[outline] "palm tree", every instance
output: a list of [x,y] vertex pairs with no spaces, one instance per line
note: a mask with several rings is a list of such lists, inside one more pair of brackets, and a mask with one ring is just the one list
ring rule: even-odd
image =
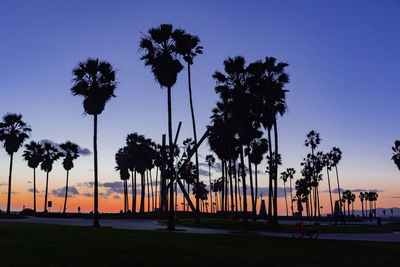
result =
[[[251,141],[249,148],[249,160],[250,158],[249,166],[253,163],[255,167],[254,174],[255,172],[255,195],[253,207],[253,217],[256,218],[256,211],[258,196],[258,171],[257,167],[261,162],[265,153],[268,151],[268,143],[267,139],[263,138],[256,138]],[[250,170],[252,169],[249,167],[249,171]]]
[[[148,32],[148,34],[141,38],[140,47],[145,53],[140,60],[144,60],[145,66],[150,66],[155,79],[161,87],[167,88],[168,100],[168,133],[170,152],[170,156],[168,162],[169,170],[173,169],[173,154],[172,121],[171,87],[176,83],[178,73],[184,68],[177,58],[176,45],[173,37],[176,30],[173,30],[173,26],[169,24],[163,24],[156,28],[151,28]],[[168,224],[168,230],[175,230],[173,194],[174,194],[173,187],[170,187],[170,210]],[[171,177],[171,185],[173,181],[173,177]]]
[[26,139],[29,138],[29,133],[31,132],[31,128],[22,120],[22,114],[9,113],[2,117],[4,118],[0,123],[0,138],[6,151],[10,156],[9,180],[8,189],[7,214],[10,214],[11,196],[11,185],[12,175],[13,159],[14,153],[16,153],[23,144]]
[[392,159],[397,166],[400,171],[400,140],[396,140],[395,143],[396,144],[392,147],[393,153]]
[[[311,154],[314,162],[314,155],[315,156],[314,152],[317,147],[320,143],[321,140],[319,134],[313,130],[311,130],[307,135],[305,142],[305,146],[307,147],[310,146],[311,148],[312,153]],[[317,209],[315,194],[314,195],[314,201],[315,217],[316,215],[316,207]],[[315,174],[314,163],[313,161],[312,177],[313,180],[315,176]],[[311,207],[311,214],[312,212],[312,204]],[[309,196],[312,197],[312,195]]]
[[125,215],[128,209],[128,195],[127,180],[128,182],[130,176],[129,174],[129,170],[130,158],[129,151],[127,147],[125,147],[119,149],[115,156],[116,165],[115,170],[119,171],[121,180],[123,181],[124,189],[124,211]]
[[78,145],[69,141],[66,142],[60,145],[60,148],[64,151],[63,154],[64,157],[63,162],[63,168],[66,170],[67,174],[66,179],[65,196],[63,212],[65,215],[66,209],[67,199],[68,193],[68,189],[69,171],[74,167],[73,160],[77,159],[79,156]]
[[[200,41],[198,36],[185,33],[183,30],[175,30],[172,38],[176,41],[176,52],[182,56],[184,60],[187,64],[188,76],[188,82],[189,96],[190,106],[192,121],[193,128],[194,144],[197,145],[197,138],[195,118],[192,98],[191,77],[190,67],[193,63],[194,57],[198,55],[203,53],[203,47],[199,45]],[[199,171],[198,156],[198,152],[196,149],[195,153],[196,173],[196,182],[199,182],[199,176],[198,169]],[[196,208],[198,211],[199,205],[198,199],[196,199]]]
[[[286,101],[286,94],[288,90],[284,89],[286,84],[289,82],[289,75],[284,71],[289,65],[283,62],[277,62],[276,58],[272,57],[266,57],[264,62],[256,62],[249,67],[252,71],[254,84],[253,82],[254,90],[253,90],[260,100],[253,104],[256,106],[259,105],[260,121],[268,134],[268,143],[269,157],[278,160],[278,157],[274,157],[272,153],[278,154],[278,140],[277,119],[278,115],[283,116],[287,110]],[[274,187],[274,190],[269,190],[268,221],[278,225],[277,198],[278,163],[276,162],[270,161],[269,171],[269,188]],[[271,133],[273,127],[274,133],[275,151],[272,150],[272,142]],[[273,195],[273,209],[274,213],[272,218],[272,208],[271,204]],[[274,181],[274,186],[272,184]]]
[[361,193],[360,191],[359,196],[361,202],[362,210],[362,215],[364,218],[364,204],[363,204],[365,197],[365,195],[362,191]]
[[329,171],[331,170],[333,162],[332,163],[331,154],[329,153],[327,153],[323,155],[323,164],[327,169],[328,187],[330,199],[331,211],[331,213],[332,217],[334,213],[333,210],[333,204],[331,191],[330,178]]
[[98,208],[98,171],[97,148],[97,121],[98,117],[103,111],[107,102],[113,97],[115,97],[114,92],[116,87],[115,72],[111,64],[107,62],[89,58],[86,62],[81,62],[73,71],[73,77],[74,85],[71,89],[74,96],[78,95],[84,97],[83,106],[86,114],[93,115],[94,121],[93,149],[94,155],[94,206],[93,227],[99,227]]
[[47,204],[48,186],[48,182],[49,174],[52,170],[53,166],[53,163],[57,160],[62,156],[63,156],[63,153],[59,152],[56,147],[55,147],[51,144],[47,142],[46,141],[43,145],[44,152],[43,155],[43,160],[41,164],[41,169],[46,172],[46,185],[45,196],[44,211],[46,214],[47,210]]
[[288,209],[287,200],[286,187],[286,183],[288,179],[288,174],[286,172],[282,172],[281,175],[280,179],[281,177],[281,179],[284,183],[284,191],[285,197],[286,211],[288,217]]
[[[208,164],[209,168],[209,176],[210,188],[210,192],[209,190],[210,194],[211,204],[213,203],[212,196],[212,191],[211,186],[212,188],[211,177],[211,167],[214,166],[215,162],[215,159],[213,155],[210,154],[206,156],[206,163]],[[211,213],[213,213],[213,205],[211,205]]]
[[31,143],[25,145],[25,150],[23,154],[23,158],[28,162],[28,166],[33,169],[33,185],[34,205],[34,213],[36,213],[36,169],[38,166],[43,160],[43,155],[44,151],[42,146],[41,144],[34,141],[29,142]]
[[293,217],[293,204],[292,187],[292,182],[291,182],[294,177],[294,175],[296,172],[294,168],[287,168],[286,172],[287,174],[288,180],[289,178],[290,188],[291,203],[291,207],[292,215]]
[[[341,195],[340,193],[340,189],[339,178],[338,173],[337,166],[340,161],[342,157],[342,153],[340,149],[341,148],[333,147],[331,151],[329,152],[331,160],[332,160],[332,166],[334,166],[335,167],[337,182],[338,189],[339,203],[343,203],[340,200]],[[341,205],[340,208],[341,210]]]

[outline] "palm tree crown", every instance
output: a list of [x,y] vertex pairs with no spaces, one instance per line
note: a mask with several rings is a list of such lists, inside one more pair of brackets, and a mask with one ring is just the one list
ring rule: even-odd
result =
[[66,142],[60,145],[60,148],[64,151],[63,156],[64,156],[63,163],[62,163],[65,170],[69,171],[70,170],[74,167],[73,162],[73,160],[77,159],[79,157],[78,146],[78,145],[69,141]]
[[92,115],[96,115],[101,114],[105,107],[106,102],[112,98],[110,97],[115,97],[114,93],[115,87],[116,89],[115,73],[111,64],[107,62],[89,58],[86,62],[80,62],[77,67],[73,71],[73,77],[74,85],[71,89],[74,96],[79,95],[84,97],[83,107],[86,113]]
[[393,153],[392,159],[397,166],[400,171],[400,140],[396,140],[395,143],[394,147],[392,147]]
[[3,143],[4,147],[8,154],[12,155],[10,154],[17,152],[27,138],[29,138],[29,133],[31,132],[31,128],[22,120],[22,115],[20,114],[8,113],[3,117],[3,121],[0,122],[0,139]]
[[25,149],[23,153],[23,157],[25,161],[27,161],[29,167],[32,168],[37,168],[39,164],[43,161],[43,155],[44,151],[42,146],[40,143],[33,141],[29,142],[31,143],[25,145]]
[[59,152],[57,148],[51,144],[47,142],[43,144],[43,152],[44,150],[43,156],[43,160],[41,164],[41,169],[46,172],[50,172],[52,171],[53,163],[63,156],[63,153]]

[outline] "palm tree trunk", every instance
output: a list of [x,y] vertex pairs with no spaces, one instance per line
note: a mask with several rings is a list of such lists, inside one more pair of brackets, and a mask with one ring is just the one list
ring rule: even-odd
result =
[[222,175],[222,185],[221,202],[221,210],[222,212],[226,211],[224,209],[225,189],[224,191],[225,188],[225,175],[224,160],[221,161]]
[[34,193],[34,212],[36,215],[36,168],[33,168],[33,173],[34,177],[33,181],[34,187],[33,185]]
[[49,173],[47,170],[46,175],[46,186],[45,195],[44,210],[45,214],[47,211],[47,204],[48,188],[48,181]]
[[228,172],[227,163],[228,162],[224,161],[225,175],[225,200],[224,198],[225,204],[223,205],[225,205],[224,209],[226,213],[228,210]]
[[275,118],[274,125],[274,133],[275,149],[275,153],[276,157],[275,158],[275,166],[274,170],[275,172],[274,177],[275,181],[274,186],[274,209],[273,222],[276,226],[278,224],[278,220],[277,201],[277,194],[278,196],[277,188],[278,170],[278,154],[279,156],[278,149],[278,139],[277,126],[277,122]]
[[133,171],[131,171],[132,181],[132,213],[135,213],[136,211],[136,201],[135,197],[136,199],[135,190],[136,192],[135,188],[135,184],[134,180],[136,180],[136,170],[135,172],[135,176],[134,178]]
[[93,227],[98,227],[100,226],[99,222],[98,213],[98,169],[97,140],[97,114],[95,114],[94,117],[94,134],[93,138],[94,158],[94,206],[93,223]]
[[124,194],[124,214],[128,213],[127,212],[127,181],[125,180],[123,180]]
[[[170,157],[168,161],[168,167],[170,171],[169,173],[171,173],[173,169],[173,159],[174,151],[172,133],[172,117],[171,96],[171,87],[168,87],[167,94],[168,92],[168,129],[169,147]],[[174,179],[173,174],[170,178],[170,207],[169,212],[168,227],[167,229],[171,231],[175,230],[175,217],[174,196],[174,192],[173,187]],[[196,210],[196,213],[198,213],[198,210]]]
[[68,192],[68,182],[69,176],[69,172],[67,169],[66,184],[65,191],[65,195],[64,206],[63,213],[64,215],[66,211],[66,207]]
[[256,215],[257,213],[257,209],[258,193],[258,175],[257,164],[255,164],[255,172],[254,170],[255,178],[255,193],[254,206],[256,210]]
[[10,160],[9,175],[8,192],[7,210],[7,214],[10,214],[10,210],[11,194],[11,184],[12,174],[13,158],[13,154],[15,153],[11,153],[10,156]]
[[339,180],[337,166],[335,165],[336,176],[337,178],[338,190],[339,200],[339,204],[340,210],[342,209],[341,200],[341,196],[340,189]]
[[251,164],[250,155],[248,155],[248,161],[249,171],[250,189],[252,209],[252,212],[253,220],[256,220],[256,212],[254,204],[255,204],[254,195],[254,189],[252,175],[252,171]]
[[[192,97],[191,82],[191,78],[190,65],[188,62],[188,80],[189,96],[191,113],[193,130],[194,142],[196,146],[197,144],[197,139],[196,126],[194,110],[193,105]],[[195,153],[196,174],[196,181],[198,184],[199,180],[199,171],[198,154],[198,150],[196,150]],[[196,209],[197,213],[199,209],[199,200],[200,199],[196,198]],[[196,216],[196,219],[198,219],[198,216]]]
[[244,159],[243,146],[244,145],[240,144],[240,158],[242,166],[242,174],[243,192],[243,221],[242,230],[243,232],[247,232],[247,203],[246,184],[246,180],[244,166]]
[[292,185],[291,180],[292,180],[289,176],[290,188],[290,194],[291,204],[291,208],[292,216],[294,215],[293,212],[294,214],[293,209],[293,202],[292,189]]
[[146,186],[147,190],[147,199],[148,205],[147,212],[150,212],[150,191],[149,176],[149,172],[147,169],[146,174],[146,178],[147,182]]
[[364,206],[363,201],[361,201],[362,211],[362,217],[364,217]]
[[158,191],[158,167],[156,167],[156,174],[155,189],[155,209],[157,210],[158,207],[157,206],[158,201],[157,197]]
[[144,213],[144,209],[145,195],[145,173],[143,173],[145,172],[141,173],[141,194],[140,211],[138,212],[143,213]]
[[268,126],[268,142],[270,158],[269,165],[269,187],[268,206],[268,222],[271,223],[272,223],[272,200],[273,188],[272,184],[273,176],[274,175],[272,169],[273,169],[272,164],[273,166],[272,160],[273,156],[272,155],[272,147],[271,134],[271,130]]
[[235,212],[237,216],[238,210],[238,197],[237,193],[238,189],[238,180],[236,168],[236,162],[234,162],[234,169],[235,185]]
[[285,181],[284,183],[284,188],[285,200],[286,208],[287,218],[288,216],[288,210],[287,199],[286,190]]
[[234,208],[233,193],[233,187],[232,170],[232,163],[230,159],[229,162],[229,170],[230,186],[230,191],[231,200],[230,202],[231,210],[232,214],[234,212]]
[[210,191],[211,205],[211,213],[213,213],[213,204],[212,197],[211,182],[211,173],[210,171],[211,165],[209,165],[209,177]]
[[332,218],[333,216],[333,205],[332,198],[331,189],[330,180],[329,171],[327,167],[327,176],[328,180],[329,194],[330,198],[331,212]]

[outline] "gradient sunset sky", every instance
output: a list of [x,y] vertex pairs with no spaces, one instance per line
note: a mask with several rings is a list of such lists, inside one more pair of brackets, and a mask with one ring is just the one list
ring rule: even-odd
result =
[[[270,56],[289,63],[290,84],[287,99],[288,113],[278,121],[283,165],[280,172],[291,166],[297,170],[296,178],[300,178],[300,162],[309,151],[304,145],[306,133],[313,129],[320,133],[323,142],[318,149],[326,152],[334,146],[340,147],[344,153],[338,169],[343,189],[380,190],[378,208],[400,206],[400,174],[391,158],[391,147],[400,136],[399,76],[400,72],[400,1],[394,1],[185,1],[60,1],[0,0],[0,116],[9,112],[22,113],[24,119],[32,128],[31,140],[48,139],[58,143],[70,140],[92,151],[92,117],[83,115],[82,98],[71,96],[72,70],[77,63],[93,56],[111,62],[117,70],[118,87],[115,95],[99,118],[99,175],[103,196],[100,200],[100,211],[119,211],[123,206],[120,189],[112,183],[121,181],[115,169],[114,155],[128,133],[137,132],[160,142],[162,133],[167,133],[167,92],[158,86],[148,68],[140,61],[139,40],[148,29],[163,23],[170,23],[200,37],[205,53],[195,58],[192,70],[193,95],[199,136],[203,134],[218,96],[214,93],[215,82],[210,76],[217,70],[223,70],[223,59],[240,55],[245,57],[248,63]],[[75,211],[80,205],[83,211],[92,210],[92,188],[86,184],[93,180],[93,155],[79,157],[70,175],[70,185],[76,189],[70,200],[68,210]],[[22,204],[32,208],[32,171],[21,158],[22,148],[16,155],[13,178],[12,210],[21,210]],[[180,73],[172,95],[174,131],[179,120],[183,122],[180,141],[192,135],[186,74],[186,69]],[[57,196],[65,182],[65,173],[59,160],[50,174],[49,189],[56,211],[62,203],[62,198]],[[6,209],[9,157],[1,146],[0,151],[0,209]],[[38,171],[38,189],[42,196],[45,184],[45,172]],[[200,149],[202,163],[209,150],[205,142]],[[260,187],[267,187],[267,175],[260,174]],[[325,172],[320,191],[328,189]],[[324,192],[322,205],[328,209],[327,196]],[[38,201],[38,209],[42,210],[42,197]],[[282,197],[279,212],[284,212]],[[213,178],[218,177],[217,170],[213,170]],[[354,208],[360,208],[358,199]],[[208,177],[201,177],[208,184]]]

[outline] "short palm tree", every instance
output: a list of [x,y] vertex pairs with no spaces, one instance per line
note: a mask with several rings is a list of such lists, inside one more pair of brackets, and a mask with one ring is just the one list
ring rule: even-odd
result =
[[280,179],[281,177],[281,179],[284,183],[284,191],[285,199],[286,211],[288,217],[288,209],[287,200],[286,187],[286,183],[288,179],[288,174],[286,172],[282,172],[281,175]]
[[361,193],[360,191],[359,196],[361,202],[362,210],[362,215],[364,218],[364,205],[365,195],[362,191]]
[[393,153],[392,159],[400,171],[400,140],[396,140],[395,143],[396,144],[392,147]]
[[[172,115],[171,92],[172,87],[176,82],[178,73],[184,68],[178,59],[178,55],[176,51],[176,44],[173,38],[175,31],[172,25],[168,24],[163,24],[156,28],[151,28],[148,32],[148,34],[143,37],[140,42],[140,48],[144,51],[144,55],[140,59],[144,61],[145,66],[150,66],[155,79],[161,87],[167,88],[168,102],[168,133],[170,157],[168,164],[170,170],[173,170],[173,161],[172,163],[174,147],[173,149],[172,128]],[[170,188],[170,210],[168,224],[168,230],[175,230],[174,211],[174,191],[172,185]],[[173,177],[171,177],[171,182],[173,181]]]
[[0,123],[0,141],[2,141],[6,151],[10,156],[9,180],[8,187],[7,215],[10,213],[11,197],[11,183],[12,177],[13,157],[14,153],[16,153],[23,144],[26,139],[29,138],[29,133],[31,132],[31,128],[22,120],[22,116],[23,115],[19,114],[10,113],[5,115]]
[[29,142],[31,143],[25,145],[25,150],[23,153],[23,157],[27,162],[29,167],[33,169],[33,186],[34,206],[34,213],[36,213],[36,169],[38,166],[43,160],[43,155],[44,151],[42,146],[40,143],[33,141]]
[[332,160],[332,166],[336,167],[335,168],[337,181],[338,194],[339,198],[339,203],[343,203],[340,200],[341,196],[340,191],[340,187],[338,171],[337,166],[340,161],[341,161],[342,155],[342,151],[339,149],[341,148],[333,147],[331,151],[329,152],[331,160]]
[[331,190],[330,178],[329,171],[331,171],[332,165],[333,167],[333,162],[331,156],[333,156],[329,153],[327,153],[323,155],[323,164],[327,169],[328,187],[330,200],[331,212],[332,217],[334,213],[333,210],[333,204]]
[[58,149],[51,144],[47,142],[43,144],[44,153],[43,154],[43,160],[41,164],[41,169],[46,172],[46,185],[45,196],[44,211],[46,214],[47,210],[47,204],[48,188],[48,184],[49,174],[52,170],[54,162],[64,155],[62,153],[58,151]]
[[63,154],[64,158],[62,163],[63,167],[66,171],[67,172],[66,177],[65,196],[63,212],[65,215],[66,209],[68,192],[69,172],[74,166],[73,161],[79,157],[78,145],[69,141],[66,142],[60,145],[60,147],[63,151]]
[[124,213],[126,213],[128,209],[128,194],[127,181],[129,180],[130,176],[129,172],[130,158],[129,151],[127,147],[125,147],[119,149],[115,156],[116,165],[115,170],[118,170],[120,174],[120,177],[123,182],[124,188]]
[[[212,191],[211,186],[212,188],[211,177],[211,167],[214,166],[215,162],[215,158],[212,154],[206,156],[206,163],[208,164],[209,168],[209,174],[210,190],[210,195],[211,203],[213,203],[212,197],[212,193],[211,193]],[[213,205],[211,205],[211,213],[213,213]]]
[[[305,144],[306,147],[310,146],[311,148],[312,153],[311,153],[313,161],[313,165],[312,163],[313,169],[312,176],[312,180],[314,180],[315,174],[314,164],[315,154],[314,155],[315,150],[320,143],[321,139],[320,138],[320,134],[313,130],[311,130],[307,135],[306,137]],[[316,207],[317,209],[315,194],[314,197],[314,201],[315,215],[316,213]],[[312,212],[312,204],[310,206],[311,208],[311,214]],[[312,194],[310,194],[310,197],[312,197]],[[311,189],[310,187],[310,191],[312,191]],[[312,200],[311,199],[311,204],[312,202]]]
[[294,168],[287,168],[286,172],[289,180],[290,188],[291,205],[292,217],[293,215],[293,204],[292,187],[292,182],[291,182],[294,177],[294,175],[296,172]]
[[113,97],[115,97],[114,92],[116,87],[115,72],[111,64],[107,62],[89,58],[86,62],[81,62],[73,71],[73,77],[74,84],[71,90],[74,96],[78,95],[84,97],[83,106],[86,114],[93,115],[94,121],[93,151],[94,153],[94,206],[93,227],[99,227],[98,208],[98,171],[97,148],[97,118],[103,111],[107,102]]

